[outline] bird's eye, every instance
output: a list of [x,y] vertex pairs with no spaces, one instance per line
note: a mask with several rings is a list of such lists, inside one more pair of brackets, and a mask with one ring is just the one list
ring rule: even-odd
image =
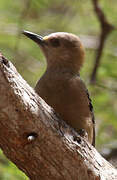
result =
[[59,39],[55,38],[53,39],[51,39],[50,42],[53,47],[57,47],[60,46],[60,42]]

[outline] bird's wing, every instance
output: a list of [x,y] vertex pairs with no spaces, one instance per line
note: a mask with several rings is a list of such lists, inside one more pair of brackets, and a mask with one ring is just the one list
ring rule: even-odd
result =
[[82,84],[87,96],[88,100],[89,109],[91,113],[93,126],[93,141],[92,145],[95,146],[95,120],[93,107],[91,98],[90,97],[88,90],[85,85],[83,81],[80,77],[80,75],[78,75]]
[[93,141],[92,145],[95,146],[95,121],[94,112],[93,108],[92,101],[89,94],[88,89],[86,87],[86,92],[89,103],[89,109],[91,113],[92,117],[93,127]]

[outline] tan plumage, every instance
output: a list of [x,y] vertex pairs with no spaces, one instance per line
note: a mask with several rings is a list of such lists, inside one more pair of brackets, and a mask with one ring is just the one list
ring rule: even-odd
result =
[[42,50],[46,58],[47,62],[47,68],[44,74],[41,78],[37,83],[35,89],[38,94],[51,106],[55,109],[55,110],[61,117],[65,121],[70,125],[76,130],[85,129],[88,134],[88,139],[91,144],[95,145],[95,135],[94,118],[92,106],[90,98],[87,90],[84,84],[79,75],[80,69],[84,61],[84,50],[79,38],[73,34],[67,33],[53,33],[43,38],[35,34],[25,31],[24,34],[33,40],[36,41]]

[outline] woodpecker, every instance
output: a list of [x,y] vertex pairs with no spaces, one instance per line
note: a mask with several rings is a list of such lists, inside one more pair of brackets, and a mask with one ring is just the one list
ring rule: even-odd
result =
[[84,83],[80,77],[80,70],[84,62],[84,56],[85,54],[83,46],[80,40],[76,35],[69,33],[65,32],[61,32],[53,33],[44,37],[34,33],[27,31],[23,31],[23,34],[37,43],[41,49],[45,56],[47,63],[47,67],[45,72],[39,80],[36,85],[35,90],[45,101],[49,105],[54,108],[55,112],[57,112],[63,120],[78,132],[81,130],[85,130],[88,135],[88,141],[95,147],[95,125],[93,109],[89,95],[88,91]]

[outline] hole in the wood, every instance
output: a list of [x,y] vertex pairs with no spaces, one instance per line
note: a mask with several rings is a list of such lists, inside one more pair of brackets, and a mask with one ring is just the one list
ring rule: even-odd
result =
[[33,132],[29,133],[27,136],[27,140],[30,142],[34,141],[37,137],[39,135],[37,133]]
[[81,137],[85,137],[86,133],[86,130],[84,129],[80,129],[79,128],[78,133]]
[[2,56],[2,63],[6,65],[8,67],[9,67],[9,63],[7,59],[6,58]]
[[80,145],[82,141],[80,137],[76,136],[75,137],[74,135],[73,140],[78,142]]

